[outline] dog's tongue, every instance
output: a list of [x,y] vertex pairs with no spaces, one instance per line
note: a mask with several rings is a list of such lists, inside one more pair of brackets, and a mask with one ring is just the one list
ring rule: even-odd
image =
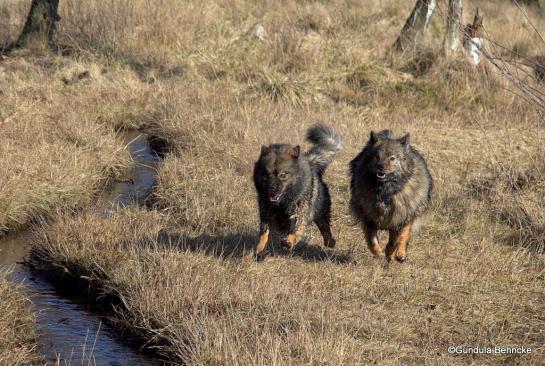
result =
[[272,202],[276,203],[280,201],[280,194],[276,195],[273,195],[269,196],[269,200]]

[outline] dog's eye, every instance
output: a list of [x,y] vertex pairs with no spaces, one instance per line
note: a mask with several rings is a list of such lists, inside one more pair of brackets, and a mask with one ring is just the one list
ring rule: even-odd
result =
[[278,173],[278,178],[281,179],[286,179],[287,177],[287,173],[285,172],[282,172]]
[[396,157],[394,156],[390,156],[389,159],[391,161],[395,161],[396,159]]

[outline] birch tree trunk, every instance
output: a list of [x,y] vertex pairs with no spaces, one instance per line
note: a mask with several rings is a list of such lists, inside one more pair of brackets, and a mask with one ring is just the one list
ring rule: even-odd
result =
[[47,44],[51,42],[56,22],[60,20],[58,13],[58,8],[59,0],[32,0],[31,7],[21,34],[15,45],[17,47],[24,47],[35,42],[40,42]]
[[462,0],[449,0],[448,13],[446,23],[446,29],[444,41],[443,48],[445,55],[449,56],[453,56],[460,48],[461,43],[460,36],[460,32],[462,28],[461,22],[463,9]]
[[416,49],[429,23],[437,4],[437,0],[417,0],[416,4],[411,14],[407,20],[399,36],[396,41],[395,46],[398,51],[407,51]]

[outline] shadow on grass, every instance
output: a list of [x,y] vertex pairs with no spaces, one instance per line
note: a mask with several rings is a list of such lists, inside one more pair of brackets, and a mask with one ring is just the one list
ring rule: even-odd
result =
[[[207,255],[225,259],[235,259],[253,255],[253,248],[257,239],[256,236],[247,234],[232,234],[215,236],[206,234],[195,237],[191,237],[177,233],[170,233],[165,230],[161,230],[158,235],[157,241],[159,246],[166,248],[203,253]],[[325,248],[316,245],[312,245],[304,241],[299,242],[295,249],[291,251],[280,244],[278,240],[272,240],[268,245],[265,256],[273,256],[298,257],[306,261],[312,262],[319,261],[329,261],[336,264],[353,264],[356,262],[348,252]]]

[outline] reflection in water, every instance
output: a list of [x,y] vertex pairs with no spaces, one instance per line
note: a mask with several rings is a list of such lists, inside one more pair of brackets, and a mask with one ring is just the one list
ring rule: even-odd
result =
[[129,180],[117,183],[112,187],[111,191],[104,196],[105,204],[110,207],[114,206],[121,207],[136,204],[144,204],[145,199],[150,195],[156,182],[156,169],[160,159],[152,152],[147,140],[147,135],[134,131],[127,134],[126,141],[129,150],[134,163]]
[[54,286],[40,277],[36,276],[25,267],[17,262],[22,260],[30,248],[27,239],[24,235],[5,237],[0,243],[0,266],[6,266],[13,269],[10,279],[14,282],[23,284],[36,312],[36,330],[39,337],[39,351],[49,361],[54,361],[58,355],[64,360],[71,361],[71,365],[159,365],[158,361],[139,353],[129,346],[131,339],[121,339],[111,333],[111,327],[102,325],[105,319],[90,312],[76,298],[60,295]]
[[[30,250],[28,236],[22,235],[8,236],[0,241],[0,266],[12,268],[11,281],[24,284],[36,312],[37,323],[36,330],[39,337],[39,352],[45,356],[48,361],[54,362],[59,354],[63,364],[84,365],[159,365],[159,361],[137,352],[129,345],[136,343],[128,336],[119,337],[118,332],[112,333],[112,327],[103,325],[105,319],[91,312],[76,298],[59,293],[54,286],[35,274],[19,263]],[[156,180],[155,170],[159,160],[152,152],[147,142],[147,136],[137,133],[129,133],[127,144],[134,161],[132,179],[128,182],[117,183],[106,196],[105,203],[111,208],[115,206],[125,206],[136,203],[141,204],[150,193]]]

